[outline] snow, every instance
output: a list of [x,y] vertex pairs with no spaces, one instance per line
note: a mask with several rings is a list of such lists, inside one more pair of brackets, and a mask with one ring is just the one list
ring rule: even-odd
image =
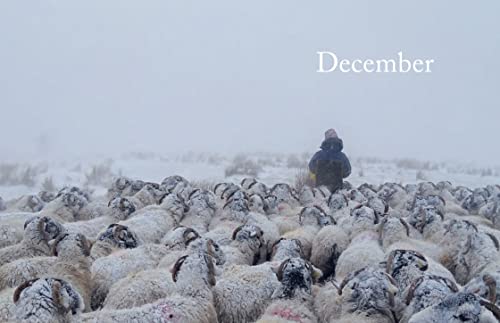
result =
[[[39,192],[45,179],[51,178],[56,188],[71,185],[91,188],[98,195],[103,194],[113,179],[120,175],[147,181],[160,182],[166,177],[175,174],[181,175],[191,181],[206,181],[210,182],[229,181],[237,183],[246,175],[234,175],[226,178],[224,170],[232,163],[233,156],[226,157],[214,154],[197,154],[193,153],[181,155],[163,156],[156,154],[135,154],[105,157],[89,156],[72,160],[36,161],[17,163],[20,170],[29,167],[37,169],[33,186],[4,184],[0,182],[0,195],[5,201],[26,194],[35,194]],[[500,171],[496,168],[478,168],[473,165],[456,163],[421,163],[425,169],[411,169],[415,165],[408,167],[401,167],[402,163],[366,158],[351,158],[353,169],[352,173],[348,180],[356,186],[366,182],[376,184],[387,182],[395,182],[403,184],[414,183],[424,180],[436,182],[446,180],[450,181],[455,185],[462,185],[473,188],[487,185],[500,183]],[[281,182],[293,183],[296,176],[300,170],[296,168],[287,167],[287,155],[279,154],[251,153],[249,158],[260,164],[262,169],[258,176],[259,180],[269,185]],[[87,177],[92,171],[93,167],[101,168],[103,172],[94,177],[94,182],[89,182]],[[306,163],[307,154],[301,154],[298,158]],[[417,173],[420,173],[420,180],[417,180]]]

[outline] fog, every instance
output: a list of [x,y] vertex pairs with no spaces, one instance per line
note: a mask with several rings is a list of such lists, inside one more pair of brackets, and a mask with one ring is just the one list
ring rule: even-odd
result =
[[[452,160],[499,164],[498,134],[500,115],[500,38],[499,1],[489,1],[481,4],[462,1],[389,1],[383,6],[374,1],[333,2],[277,1],[150,1],[117,0],[113,1],[12,1],[0,1],[0,160],[36,156],[50,159],[68,155],[138,151],[183,152],[191,150],[226,152],[255,151],[302,152],[317,150],[326,128],[334,127],[343,139],[346,153],[353,156],[414,157],[425,160]],[[318,50],[334,51],[341,58],[395,58],[400,49],[410,58],[435,59],[432,74],[316,74]]]

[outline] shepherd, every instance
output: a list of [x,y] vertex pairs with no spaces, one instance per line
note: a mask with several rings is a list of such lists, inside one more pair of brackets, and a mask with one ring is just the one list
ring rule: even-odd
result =
[[327,186],[332,193],[343,187],[343,179],[348,177],[351,172],[351,166],[349,160],[346,155],[342,152],[343,148],[343,141],[338,137],[337,132],[333,129],[328,129],[325,133],[325,138],[320,147],[322,149],[315,153],[309,163],[310,176],[316,186]]

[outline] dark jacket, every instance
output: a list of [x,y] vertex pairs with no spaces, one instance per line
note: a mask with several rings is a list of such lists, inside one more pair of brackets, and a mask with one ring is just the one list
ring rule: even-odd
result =
[[321,149],[320,151],[316,152],[309,163],[309,169],[312,173],[317,174],[318,161],[323,160],[335,160],[340,162],[342,166],[342,178],[345,178],[349,176],[351,172],[351,166],[349,161],[346,155],[342,152],[343,146],[343,141],[338,138],[330,138],[323,141],[320,147]]

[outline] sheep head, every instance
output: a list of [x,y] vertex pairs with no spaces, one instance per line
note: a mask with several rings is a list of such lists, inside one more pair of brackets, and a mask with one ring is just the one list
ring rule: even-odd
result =
[[105,241],[116,247],[124,249],[135,248],[138,246],[138,239],[135,233],[125,226],[118,224],[111,224],[105,231],[98,235],[97,240],[100,241]]
[[428,261],[422,254],[413,250],[395,249],[389,255],[386,264],[386,273],[392,276],[396,280],[398,288],[403,289],[416,278],[420,277],[428,268]]
[[110,207],[112,216],[118,219],[119,220],[123,220],[127,219],[130,215],[136,211],[136,206],[128,199],[124,197],[117,197],[112,199],[111,199],[108,204],[108,209]]
[[311,293],[312,284],[318,281],[322,277],[322,272],[316,268],[308,261],[298,257],[293,258],[289,258],[282,262],[276,272],[277,279],[282,283],[282,288],[277,291],[277,295],[273,295],[276,297],[285,298],[293,298],[298,293],[304,293],[309,296]]
[[51,249],[52,256],[69,258],[85,256],[86,257],[90,256],[90,250],[92,246],[91,241],[87,240],[85,236],[79,233],[75,234],[67,233],[62,235],[53,242]]
[[31,317],[36,317],[41,320],[55,322],[62,321],[67,322],[71,316],[76,315],[84,309],[85,305],[81,296],[70,284],[63,280],[52,278],[41,278],[28,281],[19,286],[14,293],[13,300],[16,306],[15,313],[17,319],[22,320],[28,319]]

